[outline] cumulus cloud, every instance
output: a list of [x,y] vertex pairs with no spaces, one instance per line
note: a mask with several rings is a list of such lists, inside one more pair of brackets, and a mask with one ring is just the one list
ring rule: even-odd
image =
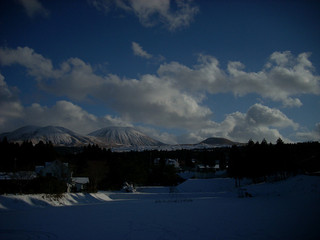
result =
[[16,95],[16,93],[11,90],[8,86],[3,75],[0,72],[0,126],[7,125],[7,124],[11,125],[12,123],[12,119],[14,119],[19,118],[23,116],[23,108],[19,100]]
[[297,130],[298,126],[299,125],[295,123],[279,110],[274,108],[270,108],[266,106],[260,104],[256,104],[249,108],[249,109],[246,115],[247,122],[252,126],[266,126],[281,127],[279,128],[286,127],[292,127]]
[[[162,132],[151,127],[140,126],[141,131],[161,141],[168,143],[197,143],[209,137],[215,136],[228,138],[235,141],[246,142],[250,139],[256,141],[260,141],[265,137],[268,141],[275,142],[279,137],[287,142],[291,141],[280,134],[279,129],[291,127],[296,130],[300,126],[277,109],[268,107],[261,104],[255,104],[249,108],[246,113],[237,112],[228,114],[222,122],[218,123],[211,120],[207,115],[211,113],[209,109],[200,106],[194,101],[194,108],[190,107],[192,105],[193,99],[188,100],[188,96],[183,96],[186,98],[176,99],[179,94],[167,92],[163,97],[160,98],[162,87],[151,82],[159,80],[153,76],[149,76],[142,80],[140,85],[138,80],[130,80],[124,81],[114,75],[113,88],[107,95],[114,93],[110,98],[114,98],[115,102],[120,102],[117,108],[120,112],[124,112],[121,117],[115,117],[108,115],[102,117],[98,117],[89,113],[77,105],[69,101],[58,101],[51,107],[41,105],[37,103],[24,107],[10,89],[4,80],[4,78],[0,73],[0,131],[6,131],[14,127],[26,125],[37,125],[41,126],[50,125],[58,125],[63,126],[79,133],[86,134],[97,129],[108,126],[134,126],[130,123],[133,121],[148,123],[152,125],[161,125],[168,128],[173,127],[177,127],[187,129],[189,133],[176,137],[172,133]],[[320,124],[317,124],[317,129],[312,132],[298,132],[297,135],[300,139],[317,139],[319,135]],[[121,94],[128,97],[125,99],[117,98],[116,96]],[[153,89],[161,90],[158,96],[153,96],[157,92]],[[164,90],[171,89],[169,86],[164,86]],[[134,91],[139,94],[134,95]]]
[[[135,79],[121,79],[115,75],[109,75],[109,77],[104,79],[103,88],[99,89],[100,93],[96,92],[98,96],[105,101],[110,103],[122,116],[124,118],[130,121],[143,122],[168,127],[194,127],[205,119],[210,117],[211,113],[209,108],[201,106],[201,99],[180,91],[172,86],[170,82],[164,81],[156,76],[152,75],[143,75],[139,80]],[[108,94],[105,94],[107,90]]]
[[11,105],[7,104],[10,108],[3,108],[3,104],[0,103],[1,108],[0,113],[1,113],[0,122],[0,130],[1,132],[15,129],[17,126],[32,125],[43,126],[52,125],[65,127],[82,134],[87,134],[97,129],[109,126],[132,126],[130,123],[126,122],[120,118],[109,115],[98,117],[83,110],[80,106],[76,105],[71,102],[62,100],[64,101],[57,101],[56,104],[50,107],[41,105],[37,103],[33,103],[32,105],[24,107],[18,102],[12,102]]
[[[14,64],[19,64],[26,67],[28,74],[34,77],[42,89],[57,95],[67,97],[72,100],[83,101],[97,99],[113,109],[120,117],[122,123],[141,123],[168,128],[188,129],[190,134],[180,137],[177,141],[187,139],[197,141],[204,137],[217,136],[226,137],[238,141],[246,141],[251,138],[259,141],[263,138],[273,141],[280,137],[285,140],[280,134],[279,129],[289,127],[296,130],[300,127],[279,110],[259,104],[252,105],[246,113],[235,112],[227,115],[225,120],[220,123],[211,121],[212,113],[211,109],[203,104],[203,99],[209,94],[231,92],[238,96],[254,93],[258,94],[262,97],[281,102],[286,106],[296,106],[301,105],[301,101],[295,96],[303,94],[320,94],[320,77],[314,74],[312,63],[308,60],[309,54],[303,53],[295,57],[289,52],[276,52],[271,55],[266,65],[260,72],[245,72],[243,63],[237,62],[230,62],[226,71],[221,68],[217,59],[211,56],[200,55],[196,66],[188,67],[177,62],[165,63],[160,66],[156,74],[145,74],[136,79],[121,78],[113,73],[103,76],[96,74],[91,65],[78,58],[71,58],[61,63],[58,68],[54,67],[50,59],[46,58],[27,47],[15,49],[0,48],[0,64],[8,66]],[[65,101],[49,110],[41,107],[43,111],[53,114],[53,109],[62,109],[68,105]],[[8,94],[8,87],[2,83],[3,95]],[[94,116],[83,114],[89,120],[95,123]],[[16,103],[15,109],[19,109],[19,101],[12,100],[10,104]],[[111,118],[110,122],[116,123],[120,119]],[[30,107],[29,111],[37,109],[36,105]],[[75,116],[80,116],[80,109]]]
[[132,126],[131,124],[124,121],[120,118],[110,116],[112,115],[107,115],[102,117],[98,117],[85,111],[79,106],[71,102],[62,100],[63,101],[57,101],[56,104],[51,107],[43,106],[37,103],[35,103],[30,106],[25,108],[24,111],[25,113],[24,120],[27,124],[40,125],[38,126],[50,125],[54,125],[63,126],[79,133],[83,134],[87,134],[95,130],[108,126]]
[[320,122],[318,123],[316,123],[315,128],[311,131],[300,131],[296,133],[296,136],[297,140],[302,141],[320,141]]
[[58,101],[53,107],[42,106],[36,102],[30,106],[25,108],[25,116],[24,121],[32,123],[35,125],[54,125],[63,126],[70,129],[79,131],[79,129],[81,133],[86,133],[92,129],[92,127],[98,125],[98,118],[91,114],[85,111],[78,106],[70,102],[66,101]]
[[199,64],[191,68],[188,67],[177,62],[166,63],[161,65],[160,66],[157,72],[161,78],[171,82],[177,88],[183,89],[185,91],[207,91],[211,93],[215,93],[224,92],[228,91],[229,87],[228,85],[227,76],[224,72],[219,66],[219,61],[215,58],[210,56],[200,55],[198,59]]
[[279,137],[286,141],[290,141],[281,135],[278,129],[281,128],[291,127],[294,129],[298,129],[298,125],[299,124],[295,123],[279,110],[277,109],[267,107],[260,104],[255,104],[248,109],[247,113],[239,113],[239,112],[228,115],[226,119],[221,124],[223,130],[228,129],[226,132],[228,137],[235,140],[240,141],[248,141],[248,139],[252,139],[256,141],[260,141],[264,138],[271,142],[275,142]]
[[[195,15],[199,12],[199,8],[193,4],[191,0],[178,0],[174,1],[168,0],[147,0],[149,1],[141,0],[111,0],[113,1],[105,0],[90,0],[91,4],[99,10],[103,11],[108,12],[114,7],[125,11],[133,14],[138,17],[141,24],[146,27],[151,27],[156,25],[160,23],[165,25],[170,31],[174,31],[180,28],[189,26],[189,25],[193,20]],[[171,6],[173,1],[176,6],[176,10],[173,10]]]
[[[0,49],[0,63],[3,65],[20,64],[26,67],[29,74],[35,77],[38,81],[39,86],[43,89],[61,96],[65,96],[80,101],[91,97],[102,100],[119,113],[121,117],[130,121],[144,122],[169,127],[194,127],[201,122],[208,119],[212,113],[210,109],[200,105],[203,98],[199,95],[194,95],[178,88],[168,79],[164,79],[158,76],[148,74],[144,75],[139,79],[122,79],[116,75],[109,74],[103,77],[95,74],[90,64],[86,63],[80,59],[76,58],[71,58],[61,64],[59,69],[54,69],[50,60],[45,58],[41,55],[26,47],[27,48],[7,49]],[[25,56],[25,60],[21,60],[20,56]]]
[[49,11],[45,8],[43,6],[40,1],[36,0],[18,0],[18,1],[24,8],[28,16],[32,18],[36,16],[37,15],[41,15],[45,17],[48,17],[49,15]]
[[[100,128],[111,126],[117,126],[134,127],[131,123],[119,117],[108,115],[98,117],[86,111],[79,106],[69,101],[61,100],[63,101],[58,101],[51,107],[41,105],[38,103],[34,103],[29,106],[22,106],[16,93],[10,89],[4,79],[4,75],[0,74],[0,133],[16,129],[21,126],[30,125],[45,126],[49,125],[62,126],[82,134],[87,134]],[[161,132],[152,128],[140,126],[138,129],[152,137],[166,143],[176,143],[174,135],[165,132]]]
[[4,132],[10,130],[14,130],[17,126],[32,125],[46,126],[47,125],[54,125],[63,126],[79,133],[85,134],[103,127],[110,126],[132,126],[131,124],[118,117],[114,117],[110,115],[106,115],[102,117],[98,117],[83,110],[80,106],[76,105],[69,101],[57,101],[56,104],[50,107],[41,105],[36,102],[29,106],[23,106],[20,101],[18,95],[18,90],[13,87],[9,87],[5,80],[4,76],[0,73],[0,132]]
[[285,107],[298,107],[302,105],[301,101],[297,98],[292,98],[291,96],[302,94],[320,94],[320,85],[319,87],[320,78],[318,75],[314,75],[314,68],[308,58],[311,54],[303,53],[299,54],[296,58],[288,51],[284,52],[274,52],[270,57],[268,62],[266,63],[265,68],[258,72],[243,72],[244,66],[241,62],[230,62],[228,65],[228,71],[230,75],[231,90],[237,95],[241,96],[250,93],[257,93],[264,97],[269,98],[275,101],[281,101]]
[[140,56],[140,57],[148,59],[152,58],[152,55],[148,53],[144,50],[143,49],[138,43],[134,42],[132,42],[132,48],[134,55]]
[[271,142],[275,142],[279,137],[287,142],[291,141],[280,134],[279,129],[290,127],[294,129],[298,129],[298,124],[290,119],[278,109],[270,108],[260,104],[255,104],[250,107],[246,113],[236,112],[227,115],[223,121],[219,123],[211,121],[208,121],[205,127],[203,127],[198,131],[192,131],[178,138],[180,142],[191,142],[196,143],[213,136],[226,138],[240,142],[246,142],[250,139],[257,141],[262,141],[264,138]]
[[18,64],[23,66],[27,68],[29,74],[34,77],[38,79],[54,77],[58,74],[53,70],[53,66],[51,60],[44,57],[40,54],[34,52],[34,50],[28,47],[17,47],[17,49],[4,48],[0,48],[0,64],[5,66],[9,66],[14,64]]
[[[78,58],[71,58],[61,64],[59,68],[54,68],[50,59],[48,59],[37,53],[33,49],[26,47],[23,48],[19,47],[16,49],[0,48],[0,64],[5,65],[19,64],[26,67],[29,74],[37,79],[40,86],[70,97],[79,100],[91,95],[96,96],[101,88],[111,87],[120,88],[139,85],[140,86],[154,84],[158,86],[163,90],[164,86],[172,88],[174,90],[166,89],[166,93],[174,91],[188,100],[193,99],[196,103],[200,103],[201,99],[200,95],[204,93],[213,94],[227,92],[231,92],[240,97],[252,93],[258,94],[264,98],[282,102],[284,107],[302,106],[302,102],[296,96],[303,94],[320,94],[320,76],[316,75],[314,68],[308,58],[311,55],[303,52],[296,57],[289,52],[276,52],[272,54],[262,70],[255,72],[248,72],[244,71],[244,65],[240,62],[229,62],[226,72],[221,68],[217,59],[211,56],[200,55],[196,66],[188,67],[177,62],[167,63],[160,65],[156,75],[149,74],[141,76],[141,79],[123,79],[119,80],[116,75],[100,76],[95,73],[91,65]],[[136,48],[136,53],[146,57],[152,56],[141,48]]]
[[237,96],[244,96],[251,93],[255,93],[265,98],[282,102],[284,107],[298,107],[302,105],[301,99],[294,97],[303,94],[320,94],[320,76],[315,75],[314,67],[308,58],[311,55],[307,53],[302,53],[295,57],[288,51],[283,53],[277,52],[272,54],[262,70],[255,72],[248,72],[244,71],[245,67],[241,62],[229,62],[226,71],[221,68],[217,59],[213,57],[200,55],[199,60],[199,64],[191,68],[176,62],[167,63],[160,66],[158,70],[159,76],[166,79],[188,91],[204,91],[210,94],[226,92],[231,92]]
[[161,131],[152,127],[142,126],[138,126],[134,127],[136,128],[143,133],[166,144],[177,144],[177,136],[171,133],[166,132],[162,130]]

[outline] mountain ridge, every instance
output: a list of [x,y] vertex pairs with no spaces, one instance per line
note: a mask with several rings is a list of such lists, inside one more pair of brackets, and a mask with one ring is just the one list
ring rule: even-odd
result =
[[[77,147],[86,146],[90,144],[95,144],[101,147],[108,148],[117,148],[125,147],[129,149],[139,147],[160,147],[160,149],[166,149],[165,145],[169,147],[175,145],[168,145],[152,138],[132,127],[127,127],[111,126],[99,129],[86,135],[79,134],[63,127],[57,126],[49,126],[41,127],[32,125],[28,125],[9,132],[0,133],[0,140],[6,137],[8,141],[20,143],[24,141],[31,141],[34,145],[41,141],[46,142],[51,142],[54,146]],[[234,142],[228,139],[224,138],[211,137],[204,140],[199,143],[193,144],[185,144],[189,148],[194,148],[206,146],[225,146],[238,145],[241,143]],[[178,146],[184,146],[184,144],[181,145],[179,143]]]
[[165,144],[159,141],[158,141],[131,127],[124,127],[110,126],[112,127],[108,127],[102,128],[88,134],[88,136],[92,136],[98,138],[99,140],[108,144],[112,143],[115,144],[125,146],[156,146],[163,145]]
[[34,145],[41,141],[46,142],[50,142],[54,145],[59,146],[79,146],[83,145],[94,144],[94,140],[90,139],[90,137],[84,136],[74,132],[66,128],[58,126],[49,126],[41,127],[29,125],[17,129],[13,131],[0,134],[0,139],[6,137],[8,141],[19,142],[27,141],[31,141]]
[[[56,146],[85,146],[91,144],[96,144],[102,147],[136,146],[151,146],[164,145],[163,143],[148,136],[133,128],[127,127],[116,127],[116,126],[99,129],[86,135],[82,135],[74,132],[66,128],[58,126],[47,126],[43,127],[28,125],[9,132],[0,133],[0,139],[4,139],[6,137],[8,141],[16,142],[20,143],[24,141],[31,141],[34,145],[41,141],[46,142],[50,142]],[[107,130],[112,130],[111,133],[107,134]]]
[[200,142],[199,144],[217,145],[238,145],[239,143],[231,141],[231,140],[225,138],[211,137],[209,138],[208,138]]

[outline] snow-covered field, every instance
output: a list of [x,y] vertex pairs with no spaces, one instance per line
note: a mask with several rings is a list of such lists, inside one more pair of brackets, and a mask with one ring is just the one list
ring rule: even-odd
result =
[[238,190],[234,188],[234,181],[228,178],[200,180],[189,180],[175,188],[153,187],[146,187],[138,188],[136,193],[107,192],[101,192],[94,194],[66,194],[60,199],[43,195],[10,195],[0,196],[0,239],[146,239],[260,239],[320,239],[320,177],[312,176],[296,176],[285,181],[273,183],[266,183],[245,186],[246,191],[254,197],[238,198]]

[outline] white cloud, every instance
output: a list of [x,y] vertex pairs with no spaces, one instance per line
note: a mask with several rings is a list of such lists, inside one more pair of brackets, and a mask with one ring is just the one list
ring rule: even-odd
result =
[[148,136],[160,141],[166,144],[177,144],[177,136],[173,134],[164,131],[160,131],[156,129],[151,127],[141,126],[136,126],[137,129]]
[[248,72],[244,71],[245,66],[240,62],[228,62],[227,72],[220,68],[218,60],[210,56],[206,56],[200,55],[199,60],[199,64],[191,68],[176,62],[161,65],[158,70],[159,76],[172,82],[177,87],[182,88],[187,91],[204,91],[211,94],[226,92],[231,92],[240,97],[251,93],[255,93],[265,98],[282,102],[284,107],[298,107],[302,105],[302,101],[294,96],[305,94],[320,94],[320,76],[314,74],[314,68],[308,58],[311,55],[306,53],[299,54],[296,58],[289,52],[280,53],[276,52],[271,55],[270,60],[266,63],[266,67],[259,71],[255,72]]
[[298,107],[302,105],[301,101],[297,98],[292,98],[291,96],[302,94],[320,94],[320,89],[319,84],[320,80],[319,76],[313,74],[313,70],[311,62],[308,59],[308,55],[305,53],[300,54],[296,59],[290,52],[280,53],[276,52],[271,55],[270,60],[266,65],[266,68],[258,72],[247,72],[243,71],[244,65],[239,62],[230,62],[228,65],[228,71],[230,75],[231,89],[236,95],[242,96],[251,93],[257,93],[266,98],[269,98],[275,101],[282,101],[284,106],[289,107],[298,106]]
[[94,130],[100,125],[102,120],[91,114],[87,112],[80,107],[70,102],[66,101],[58,101],[55,105],[51,107],[43,106],[37,103],[35,103],[28,107],[24,108],[25,114],[24,121],[29,124],[37,125],[41,126],[48,125],[53,125],[62,126],[78,132],[84,134]]
[[[79,133],[83,134],[87,134],[100,128],[111,126],[127,126],[134,127],[131,123],[119,117],[115,117],[110,115],[99,117],[89,113],[77,105],[69,101],[57,101],[52,107],[43,106],[38,103],[34,103],[29,106],[23,106],[16,95],[9,88],[7,84],[4,80],[4,76],[0,73],[0,133],[12,130],[22,126],[28,125],[47,126],[47,125],[62,126]],[[166,143],[176,143],[175,136],[165,132],[161,132],[152,128],[139,126],[138,129],[152,137]]]
[[[201,106],[190,96],[179,93],[169,85],[157,84],[153,81],[160,81],[157,77],[149,75],[140,80],[122,80],[115,76],[110,76],[112,89],[104,95],[109,96],[105,101],[115,100],[114,106],[121,113],[123,117],[113,117],[109,115],[98,117],[89,113],[73,103],[68,101],[59,101],[51,107],[43,106],[37,103],[24,107],[6,84],[3,77],[0,73],[0,130],[3,131],[25,125],[60,125],[80,133],[85,134],[100,128],[113,125],[120,126],[132,126],[131,121],[142,122],[169,128],[179,128],[186,129],[188,133],[178,137],[168,132],[161,132],[149,127],[139,127],[143,132],[161,141],[168,143],[196,143],[213,136],[228,138],[235,141],[246,142],[250,139],[261,141],[264,137],[269,141],[274,142],[280,137],[287,142],[291,141],[280,134],[279,129],[290,127],[296,130],[298,125],[279,110],[259,104],[255,104],[248,109],[247,113],[236,112],[227,115],[221,123],[214,122],[209,118],[211,111],[207,108]],[[298,132],[296,137],[307,140],[319,138],[320,124],[317,124],[317,129],[312,132]]]
[[[147,0],[149,1],[141,0],[90,0],[91,4],[99,10],[107,12],[114,6],[127,12],[132,13],[137,17],[138,17],[141,24],[146,27],[151,27],[156,25],[160,23],[165,25],[170,31],[174,31],[180,28],[189,26],[189,25],[193,20],[195,15],[199,12],[199,8],[193,4],[191,0],[178,0],[174,1],[168,0]],[[174,10],[170,7],[173,1],[176,5],[176,10]]]
[[200,55],[198,60],[200,65],[196,65],[192,69],[177,62],[172,62],[168,64],[162,64],[159,68],[157,72],[160,77],[169,81],[177,88],[181,89],[185,91],[207,91],[213,93],[226,92],[229,88],[226,74],[220,69],[218,60],[215,58],[210,56]]
[[311,131],[300,131],[296,133],[296,137],[298,141],[320,141],[320,122],[316,124],[314,129]]
[[[59,69],[54,69],[50,60],[45,58],[41,55],[36,53],[31,49],[27,48],[7,49],[0,49],[0,63],[3,65],[19,64],[28,68],[28,73],[37,79],[40,87],[45,90],[61,96],[65,96],[80,101],[86,100],[89,97],[99,99],[106,103],[118,112],[121,117],[130,121],[145,122],[152,124],[168,127],[194,127],[199,123],[206,120],[210,117],[211,113],[210,109],[200,105],[203,98],[199,95],[194,95],[185,91],[181,91],[178,87],[171,83],[170,79],[164,79],[155,75],[145,74],[139,79],[122,79],[115,75],[110,75],[103,77],[96,75],[90,65],[77,58],[71,58],[61,64]],[[24,60],[20,60],[22,56],[25,56]]]
[[73,99],[80,100],[84,100],[91,96],[95,97],[95,93],[101,86],[102,88],[103,78],[95,74],[93,69],[91,65],[86,63],[78,58],[71,58],[61,64],[60,69],[54,70],[50,82],[50,79],[43,78],[39,85],[45,90],[56,94],[62,96],[67,96]]
[[21,118],[23,115],[23,108],[20,102],[14,92],[10,90],[5,80],[4,76],[0,73],[0,127],[4,125],[12,125],[12,119]]
[[266,106],[259,104],[254,104],[256,105],[251,106],[248,111],[246,117],[248,123],[252,126],[266,126],[281,127],[279,128],[286,127],[292,127],[297,130],[298,126],[298,125],[291,120],[284,114],[279,110],[274,108],[270,108]]
[[260,141],[264,138],[271,142],[275,142],[279,137],[286,141],[286,142],[290,141],[281,135],[278,129],[281,128],[291,127],[294,129],[298,129],[298,125],[299,124],[295,123],[279,110],[277,109],[267,107],[260,104],[255,104],[249,108],[246,114],[240,113],[229,114],[221,125],[228,126],[227,136],[232,139],[239,141],[246,142],[250,139],[252,139],[255,141]]
[[[242,96],[251,93],[255,93],[275,101],[280,101],[285,105],[299,105],[300,100],[294,97],[301,94],[320,94],[319,81],[320,77],[314,74],[312,64],[308,59],[308,54],[303,53],[295,57],[289,52],[280,53],[276,52],[272,54],[264,69],[258,72],[245,72],[243,64],[239,62],[229,62],[227,71],[222,70],[217,59],[210,56],[199,55],[199,65],[188,67],[177,62],[162,64],[155,75],[145,74],[136,79],[127,79],[111,74],[104,76],[97,75],[89,64],[78,58],[71,58],[61,63],[60,68],[54,68],[51,60],[46,58],[27,47],[23,48],[19,47],[15,49],[0,48],[0,64],[5,65],[19,64],[27,68],[28,73],[37,79],[39,86],[43,89],[60,96],[65,96],[78,101],[84,101],[98,99],[118,113],[120,119],[113,118],[108,122],[121,123],[135,122],[168,128],[188,129],[192,134],[184,137],[191,139],[198,140],[205,137],[216,136],[226,137],[238,141],[246,141],[250,138],[260,140],[264,137],[270,141],[274,141],[281,136],[278,129],[288,127],[292,127],[295,131],[299,126],[277,109],[273,109],[260,104],[256,104],[250,107],[247,113],[234,113],[227,115],[225,120],[220,123],[211,122],[212,110],[202,103],[206,95],[227,92],[232,92],[236,95]],[[15,109],[19,109],[20,101],[12,100],[10,104],[16,103]],[[60,104],[58,109],[62,110],[68,103]],[[93,118],[83,114],[95,126]],[[80,116],[80,109],[75,116]],[[75,111],[77,107],[73,107],[71,112]],[[37,108],[35,104],[30,110]],[[49,111],[42,107],[42,111]],[[4,89],[9,88],[2,84]],[[3,90],[4,95],[7,90]],[[108,120],[107,116],[104,121]]]
[[18,0],[19,3],[24,7],[26,12],[28,16],[32,18],[36,16],[37,15],[41,15],[45,17],[48,17],[49,15],[49,11],[45,8],[43,6],[39,0]]
[[51,60],[47,59],[40,54],[35,53],[34,50],[28,47],[17,47],[17,49],[0,48],[0,64],[5,66],[9,66],[14,64],[18,64],[23,66],[27,68],[29,74],[34,77],[38,79],[53,77],[56,77],[57,73],[53,70],[53,66]]
[[229,114],[226,117],[222,122],[218,123],[209,120],[206,125],[201,127],[199,131],[191,131],[187,134],[179,137],[179,142],[188,142],[197,143],[209,137],[221,137],[230,139],[234,141],[242,142],[246,142],[250,139],[257,141],[262,141],[265,137],[266,141],[275,142],[280,136],[286,143],[291,141],[280,134],[279,129],[290,127],[297,130],[298,125],[277,109],[272,108],[259,104],[255,104],[250,107],[246,113],[237,112]]
[[[285,107],[301,106],[302,102],[295,96],[303,94],[320,94],[320,76],[314,74],[314,68],[308,58],[310,54],[303,53],[295,57],[289,52],[280,53],[276,52],[270,56],[270,60],[266,63],[266,67],[257,72],[248,72],[244,71],[244,65],[240,62],[229,62],[227,72],[220,68],[218,60],[213,57],[201,55],[199,57],[199,64],[191,68],[177,62],[173,62],[160,65],[156,75],[146,75],[142,76],[138,84],[135,79],[126,79],[120,80],[113,75],[104,77],[96,75],[90,64],[89,64],[78,58],[71,58],[61,64],[60,69],[54,69],[51,60],[46,58],[27,47],[23,48],[19,47],[16,49],[0,48],[0,64],[5,65],[19,64],[26,67],[30,75],[35,77],[43,88],[78,100],[83,99],[90,95],[96,97],[101,88],[112,87],[120,88],[129,85],[138,85],[140,86],[153,83],[158,85],[162,89],[166,86],[172,88],[172,91],[168,89],[164,92],[175,92],[188,99],[193,98],[195,102],[200,103],[201,99],[200,95],[206,93],[213,94],[227,92],[232,92],[238,96],[243,96],[247,94],[254,93],[274,101],[281,101]],[[141,56],[148,57],[151,55],[142,49],[137,50]],[[147,78],[151,80],[142,81]]]
[[111,74],[109,77],[104,79],[103,86],[97,93],[105,102],[112,101],[110,104],[120,113],[122,117],[130,121],[141,122],[168,127],[194,127],[205,119],[209,118],[211,111],[206,107],[200,106],[201,100],[189,94],[180,91],[172,86],[170,82],[164,81],[156,76],[152,75],[143,75],[139,80],[133,79],[121,79],[117,76]]
[[132,42],[132,48],[134,55],[135,55],[148,59],[152,58],[152,55],[148,53],[144,50],[143,49],[138,43],[134,42]]
[[13,94],[12,93],[9,89],[7,83],[6,84],[4,76],[0,73],[0,99],[1,101],[5,101],[11,98],[12,98]]
[[33,103],[31,106],[24,107],[18,102],[6,103],[10,108],[3,108],[4,105],[0,103],[1,108],[0,113],[0,131],[2,132],[10,130],[13,130],[19,126],[30,125],[45,126],[49,125],[62,126],[79,133],[83,134],[87,134],[97,129],[109,126],[132,126],[131,124],[124,121],[120,118],[114,117],[107,115],[103,117],[98,117],[85,111],[79,106],[67,101],[59,101],[51,107],[43,106],[37,103]]

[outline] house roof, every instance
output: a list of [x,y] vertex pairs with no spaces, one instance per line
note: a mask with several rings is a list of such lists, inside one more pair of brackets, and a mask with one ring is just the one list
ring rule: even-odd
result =
[[72,182],[79,183],[80,184],[84,184],[89,183],[89,178],[87,177],[72,177]]

